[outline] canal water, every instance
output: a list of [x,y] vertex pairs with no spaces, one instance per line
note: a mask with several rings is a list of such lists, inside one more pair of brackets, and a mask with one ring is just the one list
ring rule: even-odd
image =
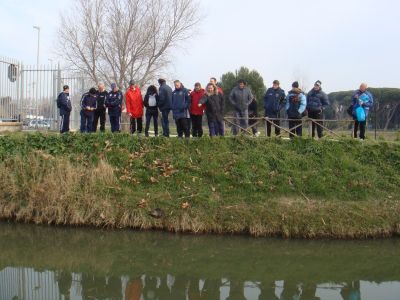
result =
[[400,300],[400,240],[354,241],[289,241],[277,239],[256,239],[247,237],[178,235],[159,232],[113,231],[104,230],[49,227],[0,223],[0,300],[41,299],[124,299],[128,300],[151,299],[192,300],[201,299],[242,300],[259,299],[272,300],[276,299],[367,300]]

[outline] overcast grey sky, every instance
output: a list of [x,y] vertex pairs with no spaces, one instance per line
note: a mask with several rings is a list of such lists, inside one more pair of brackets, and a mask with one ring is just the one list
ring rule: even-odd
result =
[[[201,13],[205,16],[198,32],[179,49],[174,52],[174,61],[171,71],[174,77],[182,80],[186,86],[192,86],[196,80],[206,84],[210,76],[220,77],[224,73],[245,66],[258,70],[263,76],[267,87],[275,79],[280,79],[284,88],[288,88],[293,80],[303,80],[309,89],[317,78],[322,81],[324,89],[328,91],[355,89],[363,80],[371,86],[400,87],[399,75],[400,67],[400,0],[337,0],[333,1],[313,0],[213,0],[201,0]],[[41,28],[41,62],[48,63],[55,40],[59,13],[71,6],[71,0],[0,0],[0,33],[2,40],[0,47],[0,55],[16,58],[28,63],[34,63],[36,59],[36,32],[31,26],[38,24]]]

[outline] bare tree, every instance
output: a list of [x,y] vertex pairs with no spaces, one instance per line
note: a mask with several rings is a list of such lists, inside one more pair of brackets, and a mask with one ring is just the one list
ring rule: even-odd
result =
[[140,84],[146,84],[151,79],[160,74],[170,62],[169,57],[171,50],[183,41],[188,39],[196,28],[201,18],[199,14],[199,3],[195,0],[75,0],[75,8],[69,13],[62,15],[59,31],[59,53],[66,61],[80,72],[89,76],[94,82],[105,81],[109,83],[115,82],[121,87],[125,87],[130,79],[134,79]]

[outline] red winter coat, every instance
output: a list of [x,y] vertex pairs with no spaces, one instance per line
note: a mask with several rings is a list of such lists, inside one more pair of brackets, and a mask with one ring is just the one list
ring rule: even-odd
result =
[[192,91],[190,95],[191,97],[191,103],[190,110],[190,114],[195,115],[203,115],[206,107],[206,105],[202,105],[201,107],[198,107],[199,102],[205,93],[205,91],[204,89],[200,89],[198,92],[194,91]]
[[143,107],[144,107],[142,95],[139,87],[137,86],[136,85],[134,89],[128,88],[128,89],[125,96],[127,113],[131,115],[132,118],[139,118],[143,117]]

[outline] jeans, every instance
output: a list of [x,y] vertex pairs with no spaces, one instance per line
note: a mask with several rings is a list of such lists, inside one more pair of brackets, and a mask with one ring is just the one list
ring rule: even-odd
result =
[[83,110],[82,109],[80,113],[81,119],[80,132],[83,133],[89,132],[87,133],[93,132],[93,128],[94,112],[86,112]]
[[240,128],[237,126],[233,126],[233,134],[236,135],[240,132],[248,129],[248,121],[249,123],[248,116],[248,110],[245,110],[241,111],[235,110],[234,115],[234,123],[240,126],[242,128]]
[[161,121],[163,132],[163,136],[168,137],[169,137],[170,133],[169,128],[169,117],[170,109],[161,111]]
[[203,136],[202,119],[202,115],[195,115],[191,114],[190,116],[191,118],[192,132],[192,136],[195,137],[201,137]]
[[149,136],[149,131],[151,120],[152,117],[153,119],[155,136],[158,136],[158,109],[156,108],[147,108],[146,111],[146,116],[145,135],[148,136]]
[[222,121],[212,121],[208,122],[208,123],[210,135],[211,137],[216,136],[224,136],[224,122]]

